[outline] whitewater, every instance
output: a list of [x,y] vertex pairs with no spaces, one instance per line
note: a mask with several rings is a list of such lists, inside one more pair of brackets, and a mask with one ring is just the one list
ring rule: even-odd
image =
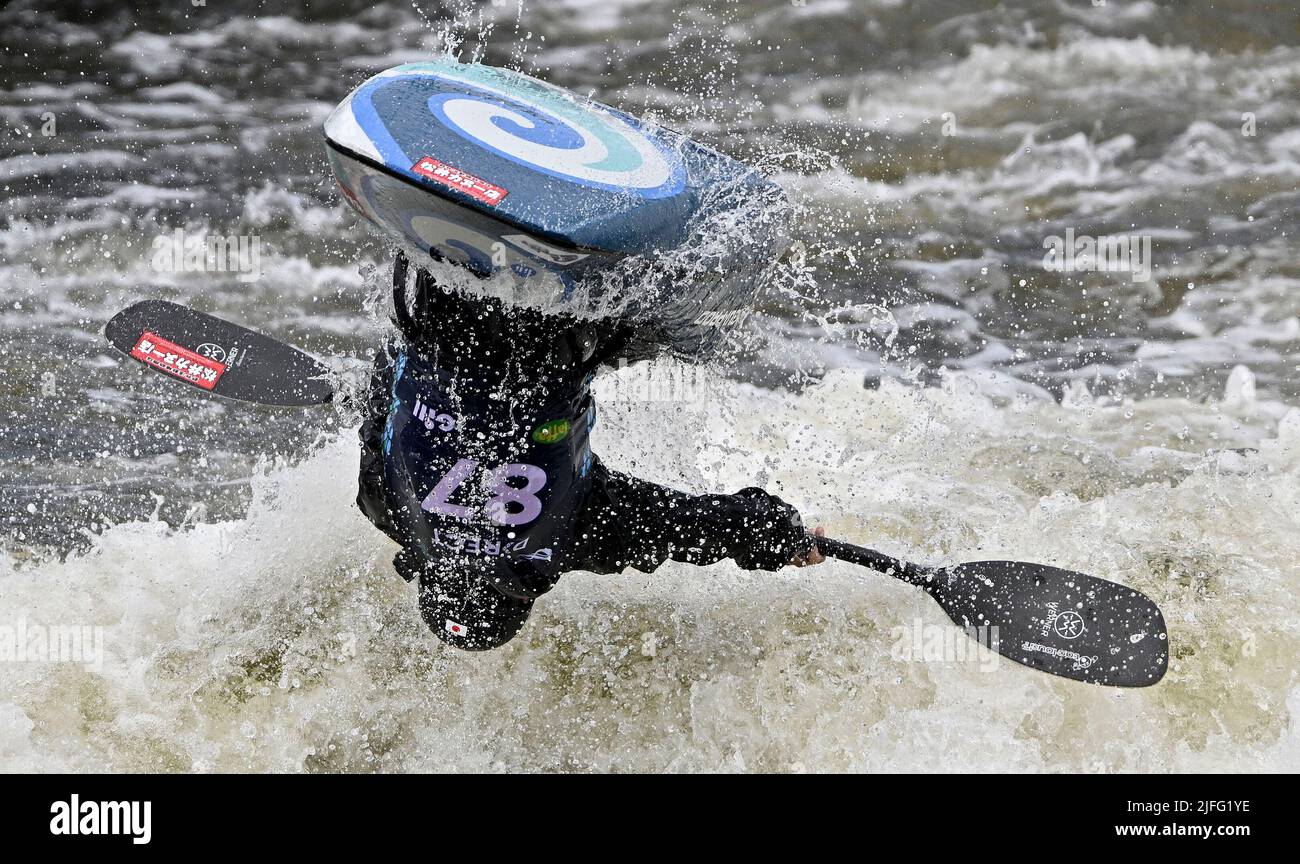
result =
[[[1092,4],[1011,0],[972,12],[969,3],[824,0],[793,3],[548,0],[546,5],[445,0],[442,18],[417,4],[322,0],[290,14],[260,17],[181,3],[126,19],[114,9],[63,16],[35,0],[0,7],[0,44],[9,60],[0,87],[0,529],[0,770],[17,771],[1190,772],[1300,771],[1300,274],[1295,267],[1300,210],[1300,9],[1226,10],[1213,0]],[[1008,558],[1079,570],[1138,589],[1160,604],[1169,629],[1170,671],[1156,687],[1116,690],[1053,677],[971,648],[929,596],[894,579],[837,561],[774,573],[668,563],[652,574],[566,574],[515,640],[493,653],[457,653],[427,631],[412,587],[392,571],[393,546],[356,509],[356,396],[386,329],[391,254],[350,215],[327,177],[320,124],[340,97],[375,70],[447,53],[525,72],[662,122],[766,171],[796,205],[793,251],[721,360],[693,369],[666,358],[602,374],[592,447],[610,467],[695,493],[764,486],[834,537],[930,565]],[[331,362],[350,398],[320,411],[272,411],[194,396],[113,356],[101,328],[119,309],[145,298],[172,300],[281,338]],[[260,278],[154,269],[150,241],[178,230],[260,240]],[[1152,280],[1045,269],[1043,239],[1075,234],[1150,238]],[[76,628],[95,655],[52,660],[40,638]]]
[[[243,518],[172,526],[158,520],[112,525],[67,561],[24,565],[7,558],[0,582],[0,620],[91,623],[106,633],[103,664],[1,664],[0,763],[8,770],[81,771],[989,771],[1292,770],[1300,766],[1295,710],[1300,582],[1300,410],[1257,400],[1244,367],[1222,400],[1109,402],[1078,389],[1062,405],[959,374],[935,389],[892,383],[864,391],[861,371],[839,369],[799,395],[700,379],[712,398],[683,403],[610,400],[595,433],[595,448],[611,465],[688,488],[733,488],[758,479],[835,535],[931,563],[1010,557],[1082,570],[1139,588],[1161,604],[1170,630],[1171,670],[1157,688],[1114,690],[1058,679],[1006,662],[917,662],[897,655],[898,626],[943,625],[943,614],[922,591],[840,562],[772,574],[741,571],[727,561],[701,569],[670,562],[654,574],[569,574],[542,600],[519,639],[487,655],[454,652],[429,635],[416,610],[414,589],[395,576],[388,561],[395,550],[352,506],[356,449],[350,429],[321,435],[302,461],[262,465]],[[601,383],[615,397],[628,368]]]

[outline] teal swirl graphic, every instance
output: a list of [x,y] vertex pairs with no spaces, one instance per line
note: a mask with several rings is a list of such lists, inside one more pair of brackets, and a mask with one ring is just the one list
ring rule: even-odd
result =
[[580,99],[565,91],[520,74],[478,65],[431,62],[396,67],[394,74],[436,75],[455,86],[428,98],[428,109],[441,125],[473,143],[515,163],[586,186],[621,191],[635,191],[646,197],[672,196],[684,187],[685,171],[674,149],[644,131],[637,121]]

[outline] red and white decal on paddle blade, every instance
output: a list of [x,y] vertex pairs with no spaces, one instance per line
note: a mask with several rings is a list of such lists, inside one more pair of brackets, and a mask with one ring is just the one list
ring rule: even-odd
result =
[[130,356],[179,379],[211,391],[227,368],[222,362],[187,349],[153,333],[146,331],[140,337],[130,352]]

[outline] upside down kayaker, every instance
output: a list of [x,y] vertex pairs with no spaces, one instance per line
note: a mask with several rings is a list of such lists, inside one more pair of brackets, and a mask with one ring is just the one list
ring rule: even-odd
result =
[[[756,487],[729,494],[690,495],[607,469],[589,445],[596,414],[590,384],[600,367],[668,352],[701,359],[737,312],[750,303],[781,248],[785,203],[778,188],[745,166],[687,139],[521,74],[479,65],[433,62],[397,67],[362,83],[331,115],[325,126],[331,166],[350,205],[413,252],[399,255],[393,271],[396,334],[376,359],[362,441],[359,504],[370,520],[402,546],[394,565],[407,580],[419,580],[421,612],[434,633],[467,650],[494,648],[518,634],[536,600],[567,571],[652,571],[668,559],[706,565],[729,557],[742,568],[771,570],[822,560],[794,507]],[[448,277],[449,264],[460,265],[480,287]]]
[[[589,383],[601,364],[643,359],[666,351],[701,358],[752,298],[776,252],[785,203],[776,187],[731,160],[675,135],[515,73],[445,62],[395,68],[363,84],[327,120],[330,161],[352,207],[414,251],[416,263],[399,253],[393,272],[395,335],[377,356],[362,440],[360,507],[402,547],[394,565],[408,579],[419,579],[421,610],[437,635],[468,650],[496,647],[520,631],[534,601],[567,570],[652,570],[668,558],[701,564],[728,557],[752,569],[816,563],[824,555],[880,572],[926,592],[964,632],[1018,663],[1061,677],[1109,686],[1144,687],[1160,682],[1168,667],[1168,633],[1159,606],[1136,589],[1081,572],[1011,559],[928,566],[844,541],[805,534],[794,508],[754,487],[732,495],[691,496],[607,470],[590,451],[588,435],[596,416]],[[321,361],[272,337],[169,301],[147,298],[120,311],[104,326],[106,339],[125,357],[213,396],[266,406],[305,407],[349,400],[338,375]]]

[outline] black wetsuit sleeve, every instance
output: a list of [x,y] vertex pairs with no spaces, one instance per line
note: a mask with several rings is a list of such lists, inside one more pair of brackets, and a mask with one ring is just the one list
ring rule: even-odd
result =
[[569,568],[601,573],[616,573],[630,567],[649,573],[668,559],[704,566],[730,557],[743,569],[777,570],[812,547],[796,508],[756,487],[742,489],[734,494],[692,495],[609,470],[597,460],[593,467],[593,484],[579,520],[577,553]]
[[400,543],[405,543],[395,526],[385,485],[382,439],[386,425],[390,405],[394,363],[392,345],[387,345],[376,354],[362,422],[359,431],[361,450],[357,504],[370,521],[391,538]]

